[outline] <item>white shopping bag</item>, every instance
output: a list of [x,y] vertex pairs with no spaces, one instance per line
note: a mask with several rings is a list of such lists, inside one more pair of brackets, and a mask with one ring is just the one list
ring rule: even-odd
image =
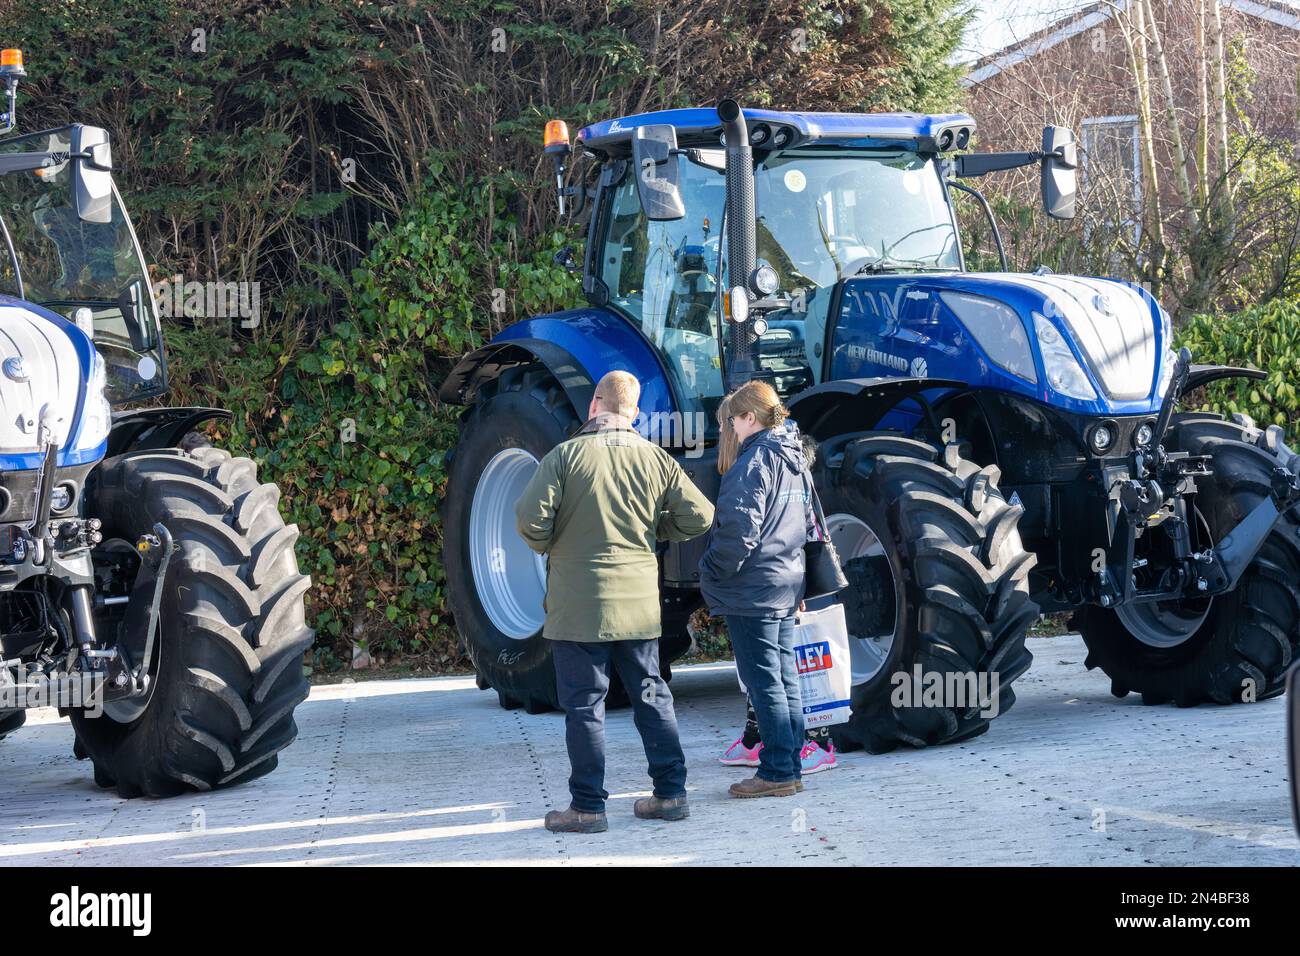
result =
[[798,613],[796,618],[795,641],[795,656],[800,685],[805,727],[814,728],[848,722],[851,710],[850,696],[851,678],[849,643],[843,605],[836,602],[822,609]]

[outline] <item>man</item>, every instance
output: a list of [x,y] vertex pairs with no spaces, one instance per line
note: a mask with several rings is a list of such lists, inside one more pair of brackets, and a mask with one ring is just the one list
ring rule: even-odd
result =
[[658,646],[661,627],[656,540],[688,540],[709,530],[714,508],[670,455],[633,430],[640,390],[638,379],[624,371],[611,371],[600,380],[590,403],[586,425],[544,457],[516,507],[518,533],[533,550],[548,555],[545,638],[551,641],[560,703],[566,713],[566,742],[571,764],[571,807],[547,813],[544,825],[553,832],[603,833],[606,829],[604,780],[604,706],[613,668],[628,691],[654,783],[653,797],[636,800],[634,814],[643,819],[681,820],[689,815],[685,786],[686,770],[670,692],[659,671]]

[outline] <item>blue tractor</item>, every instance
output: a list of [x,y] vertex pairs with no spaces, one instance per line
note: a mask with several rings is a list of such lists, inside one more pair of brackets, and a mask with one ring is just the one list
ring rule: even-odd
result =
[[[74,126],[0,138],[0,738],[20,727],[31,707],[56,706],[72,721],[76,756],[93,761],[95,781],[125,797],[172,795],[188,789],[206,790],[253,779],[275,768],[278,753],[295,738],[294,709],[308,694],[301,658],[313,639],[303,615],[309,579],[299,571],[293,549],[298,531],[279,516],[277,486],[258,482],[254,463],[210,446],[194,431],[202,422],[230,415],[222,409],[138,406],[167,393],[167,370],[157,304],[139,244],[113,180],[110,140],[102,128]],[[25,73],[19,50],[0,52],[7,111],[0,114],[0,136],[15,129],[16,86]]]
[[[1068,128],[1047,127],[1039,151],[964,154],[976,125],[967,115],[789,113],[746,109],[726,100],[716,109],[681,109],[620,118],[583,128],[576,141],[594,173],[567,186],[568,131],[547,130],[562,197],[591,210],[581,281],[588,307],[519,321],[459,362],[440,391],[443,401],[464,405],[462,436],[452,458],[444,531],[450,604],[481,686],[495,688],[503,705],[539,710],[557,703],[542,626],[546,568],[513,532],[513,505],[539,458],[576,426],[599,376],[613,368],[630,370],[641,380],[644,423],[695,421],[711,430],[702,446],[679,449],[683,465],[703,490],[716,492],[715,409],[725,391],[752,377],[772,382],[818,450],[815,478],[851,587],[842,596],[852,637],[853,713],[838,742],[875,751],[969,739],[1014,702],[1012,683],[1031,665],[1025,634],[1042,613],[1070,612],[1089,649],[1086,665],[1106,672],[1117,697],[1137,691],[1148,704],[1253,701],[1278,694],[1300,638],[1300,529],[1295,458],[1278,428],[1179,409],[1189,390],[1227,376],[1264,377],[1257,370],[1195,365],[1172,349],[1170,317],[1145,290],[1127,282],[1049,273],[967,272],[953,204],[959,192],[984,198],[963,179],[1037,164],[1047,214],[1074,216],[1076,144]],[[661,561],[664,665],[689,649],[687,617],[698,604],[699,541],[665,546]],[[962,686],[985,691],[954,700]]]

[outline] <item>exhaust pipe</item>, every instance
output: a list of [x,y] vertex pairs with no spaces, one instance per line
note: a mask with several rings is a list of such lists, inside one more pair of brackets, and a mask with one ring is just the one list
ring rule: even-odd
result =
[[[742,288],[747,296],[752,292],[751,279],[756,266],[756,220],[753,157],[749,143],[746,123],[739,105],[735,100],[725,99],[717,106],[717,114],[724,128],[726,158],[726,208],[728,252],[727,288],[731,289]],[[729,334],[730,360],[728,367],[728,389],[748,381],[757,367],[754,354],[755,337],[752,322],[731,322]]]

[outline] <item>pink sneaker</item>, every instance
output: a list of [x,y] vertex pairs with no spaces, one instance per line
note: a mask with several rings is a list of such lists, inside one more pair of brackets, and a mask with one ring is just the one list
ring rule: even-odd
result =
[[811,774],[834,768],[837,764],[833,744],[829,744],[829,750],[822,749],[818,744],[811,741],[806,741],[801,751],[801,774],[805,776]]
[[759,753],[763,745],[761,741],[751,748],[744,747],[743,737],[736,740],[718,760],[725,766],[732,766],[755,767],[759,766]]

